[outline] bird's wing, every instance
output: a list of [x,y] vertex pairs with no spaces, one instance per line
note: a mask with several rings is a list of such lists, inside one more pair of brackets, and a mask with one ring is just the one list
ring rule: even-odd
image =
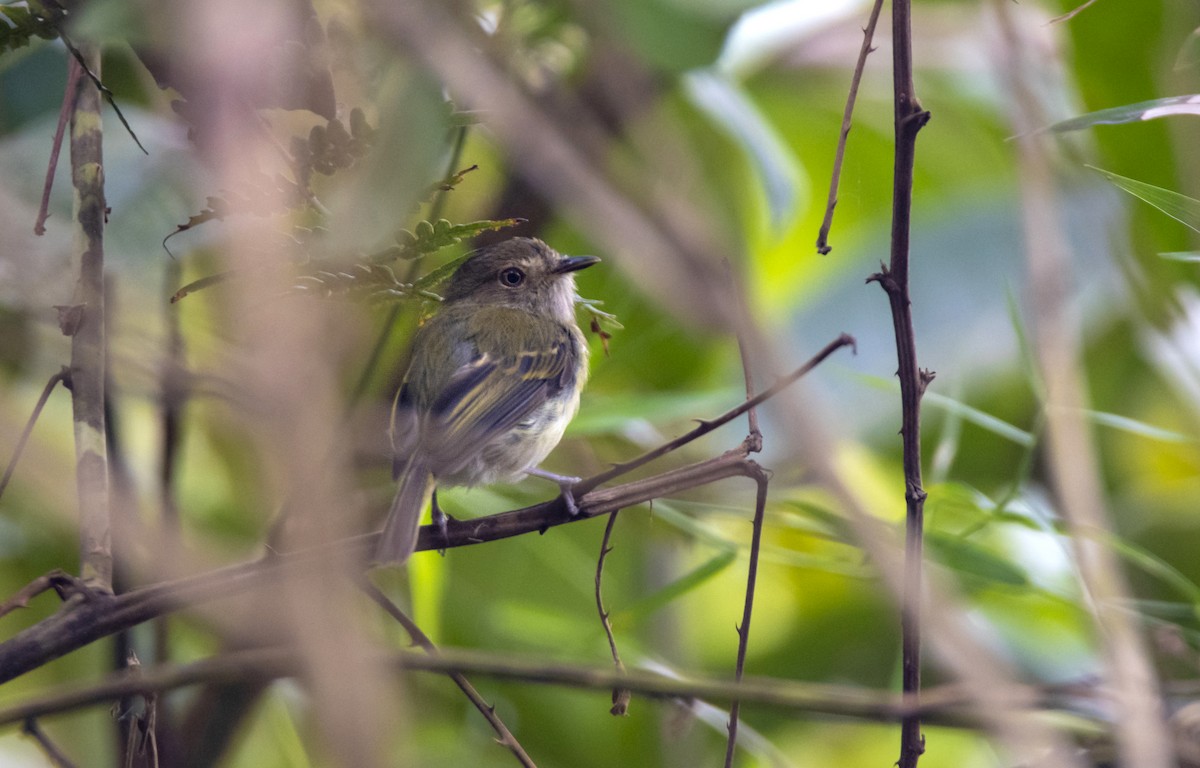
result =
[[569,331],[556,323],[546,322],[529,336],[530,343],[515,354],[503,354],[495,343],[490,343],[487,330],[474,338],[479,345],[479,355],[455,371],[432,404],[422,440],[428,450],[438,458],[438,464],[461,466],[485,444],[488,436],[503,434],[525,420],[549,399],[573,384],[579,352]]

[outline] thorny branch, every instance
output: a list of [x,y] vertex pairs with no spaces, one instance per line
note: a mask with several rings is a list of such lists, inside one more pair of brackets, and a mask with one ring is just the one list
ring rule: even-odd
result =
[[[917,99],[913,80],[910,0],[893,0],[893,58],[895,147],[890,264],[867,281],[879,283],[886,293],[891,307],[898,362],[897,373],[901,388],[902,424],[901,428],[907,514],[903,601],[901,621],[902,637],[902,686],[904,694],[917,700],[920,689],[920,626],[922,581],[924,491],[922,486],[920,438],[920,399],[933,374],[918,367],[909,288],[909,252],[915,146],[918,133],[930,118]],[[910,714],[902,720],[899,768],[915,768],[925,748],[919,715]]]

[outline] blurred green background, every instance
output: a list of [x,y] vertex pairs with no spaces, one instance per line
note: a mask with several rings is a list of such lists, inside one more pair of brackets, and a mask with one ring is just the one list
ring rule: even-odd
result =
[[[894,344],[885,294],[864,280],[887,258],[892,168],[890,50],[884,21],[860,89],[828,256],[814,252],[841,115],[869,6],[859,1],[617,0],[601,3],[517,2],[459,4],[477,15],[513,77],[542,99],[563,91],[584,100],[612,55],[635,72],[625,112],[605,126],[615,167],[637,135],[657,137],[666,168],[673,153],[686,157],[686,174],[652,179],[701,209],[727,242],[752,315],[783,358],[759,371],[760,385],[798,365],[841,331],[857,337],[857,355],[840,354],[763,411],[764,465],[774,471],[747,673],[896,691],[900,669],[898,612],[845,521],[845,510],[804,464],[805,451],[823,451],[873,516],[899,526],[904,508]],[[1193,55],[1200,8],[1184,1],[1101,2],[1065,22],[1049,24],[1070,2],[1012,4],[917,0],[913,13],[917,94],[934,117],[918,138],[912,248],[912,296],[920,364],[938,373],[923,410],[929,568],[961,590],[977,638],[1033,683],[1087,682],[1100,671],[1097,641],[1044,466],[1042,388],[1034,369],[1011,99],[998,13],[1005,14],[1041,67],[1037,95],[1045,125],[1090,111],[1200,90],[1200,58]],[[1067,134],[1050,140],[1071,261],[1068,310],[1083,330],[1081,351],[1113,537],[1134,588],[1133,602],[1165,682],[1195,678],[1200,584],[1200,273],[1196,264],[1162,257],[1197,247],[1188,227],[1116,189],[1085,163],[1197,198],[1198,121],[1186,116]],[[79,31],[107,41],[103,75],[150,155],[144,157],[107,110],[105,143],[114,409],[139,515],[158,515],[158,372],[172,313],[178,313],[190,369],[219,378],[225,324],[219,287],[167,305],[174,289],[215,271],[213,255],[235,222],[211,222],[161,242],[221,190],[136,53],[154,45],[165,21],[135,0],[97,0],[82,9]],[[511,217],[565,253],[597,253],[607,263],[580,275],[580,293],[620,319],[607,355],[592,335],[592,377],[579,415],[546,467],[585,476],[639,453],[738,403],[744,392],[736,338],[663,310],[664,285],[647,286],[527,184],[482,114],[466,125],[457,167],[480,166],[445,197],[441,214],[455,222]],[[620,514],[603,588],[626,665],[732,676],[745,582],[754,487],[731,480]],[[51,308],[71,299],[69,164],[60,161],[46,236],[31,234],[67,67],[61,42],[38,41],[0,56],[0,450],[6,461],[45,381],[70,358]],[[591,593],[603,522],[596,520],[482,546],[419,555],[388,590],[410,597],[418,621],[438,644],[605,666],[609,655]],[[447,122],[440,87],[371,29],[356,3],[316,2],[329,37],[340,112],[362,106],[380,133],[371,161],[318,181],[331,253],[370,252],[429,212],[415,193],[445,174],[458,131]],[[724,749],[724,714],[635,697],[628,717],[608,716],[608,693],[480,679],[474,681],[542,767],[715,765]],[[238,562],[259,554],[278,501],[266,490],[230,400],[200,394],[189,404],[176,493],[186,542],[215,561]],[[76,563],[70,401],[62,391],[52,397],[0,507],[0,594],[9,595],[41,573]],[[896,726],[745,706],[739,766],[891,765],[899,749]],[[420,766],[513,765],[484,722],[445,678],[415,673],[395,685],[409,703],[401,755]],[[276,682],[248,713],[220,765],[323,765],[301,686]],[[352,421],[366,444],[382,438],[384,409],[398,380],[415,308],[407,305]],[[44,726],[83,765],[107,765],[112,727],[107,708],[45,720]],[[103,642],[4,685],[0,703],[13,704],[54,683],[87,681],[110,667]],[[969,730],[927,727],[927,768],[1005,765],[993,744]],[[455,517],[493,513],[549,498],[552,488],[534,479],[519,486],[447,491],[441,501]],[[175,660],[199,659],[221,647],[213,628],[200,616],[172,621],[170,643]],[[368,332],[344,356],[347,403],[390,307],[347,305]],[[735,448],[745,433],[741,420],[656,465],[661,469]],[[392,490],[378,455],[353,480],[371,509],[382,511]],[[32,743],[11,727],[0,734],[0,764],[47,765]],[[55,609],[46,596],[0,623],[5,638]],[[305,136],[313,116],[274,115],[273,128]],[[799,401],[813,432],[798,432],[789,411]],[[927,684],[947,680],[935,658],[928,659]],[[432,256],[428,269],[462,252],[466,244]],[[185,690],[167,699],[182,711],[196,694]],[[380,621],[381,633],[399,648],[406,638]]]

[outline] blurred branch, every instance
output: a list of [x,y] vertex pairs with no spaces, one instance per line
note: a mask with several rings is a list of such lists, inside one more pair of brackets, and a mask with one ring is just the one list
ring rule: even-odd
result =
[[63,383],[70,390],[70,370],[64,366],[60,371],[50,377],[32,411],[11,458],[0,481],[0,497],[1,499],[12,477],[32,430],[54,389],[59,383]]
[[[71,376],[74,412],[77,482],[80,526],[80,572],[85,582],[97,589],[112,592],[111,528],[104,412],[105,360],[104,261],[103,236],[107,213],[104,188],[100,94],[95,84],[79,83],[71,125],[71,157],[76,206],[75,212],[78,277],[73,306],[59,313],[64,334],[72,337]],[[76,57],[87,72],[98,72],[100,64],[99,48],[91,44],[80,46]]]
[[64,754],[42,729],[34,717],[25,718],[23,726],[24,733],[36,741],[52,764],[58,768],[74,768],[75,764]]
[[1112,539],[1098,455],[1086,417],[1087,386],[1081,366],[1081,332],[1069,312],[1071,257],[1049,154],[1037,129],[1048,122],[1039,106],[1033,79],[1041,76],[1041,62],[1028,59],[1030,51],[1039,50],[1022,37],[1005,0],[992,3],[999,22],[1015,132],[1023,221],[1037,363],[1045,389],[1046,456],[1058,505],[1067,528],[1083,592],[1090,599],[1092,617],[1104,662],[1107,682],[1114,688],[1116,740],[1120,765],[1163,768],[1176,764],[1157,676],[1135,612],[1128,610],[1132,598],[1118,559],[1106,543]]
[[875,0],[867,25],[863,30],[864,38],[858,57],[847,96],[839,138],[837,145],[825,212],[816,243],[816,250],[822,255],[827,254],[832,250],[827,241],[838,199],[838,191],[847,140],[852,126],[852,117],[858,90],[865,67],[867,56],[875,50],[872,46],[873,36],[884,0]]
[[[509,750],[525,768],[536,768],[536,764],[497,714],[494,706],[488,704],[461,671],[450,671],[449,676],[488,722],[498,736],[498,742]],[[355,580],[363,592],[386,612],[401,624],[414,642],[430,657],[439,657],[440,653],[438,648],[413,620],[409,617],[377,587],[363,576]]]
[[77,92],[83,75],[82,68],[77,60],[72,59],[68,64],[68,74],[58,121],[52,143],[39,209],[34,228],[34,233],[39,236],[44,235],[46,222],[49,217],[50,198],[66,127],[73,111]]
[[[843,685],[817,684],[751,676],[738,683],[715,677],[674,677],[638,669],[620,672],[605,668],[467,650],[442,648],[437,655],[405,651],[379,656],[378,663],[397,672],[470,673],[530,683],[558,685],[602,691],[623,685],[647,697],[725,701],[734,700],[820,714],[892,722],[914,713],[925,716],[932,722],[951,727],[977,728],[985,714],[976,699],[960,685],[947,685],[926,690],[919,705],[906,696]],[[77,710],[125,696],[144,695],[204,683],[269,680],[295,676],[302,670],[298,655],[287,648],[269,647],[230,653],[187,664],[146,667],[135,675],[127,672],[111,675],[97,683],[65,686],[0,711],[0,725]],[[1014,698],[988,706],[1009,706],[1022,717],[1050,718],[1063,730],[1094,738],[1104,736],[1103,724],[1068,710],[1052,709],[1062,691],[1029,687],[1014,689]],[[1099,689],[1073,692],[1097,703],[1105,700]],[[1036,701],[1045,715],[1024,705]]]

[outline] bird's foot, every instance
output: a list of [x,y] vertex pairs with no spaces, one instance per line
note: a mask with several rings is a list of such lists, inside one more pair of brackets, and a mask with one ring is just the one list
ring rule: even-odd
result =
[[574,486],[580,482],[582,478],[575,476],[560,475],[538,468],[528,470],[528,474],[555,482],[559,486],[561,498],[568,513],[572,517],[576,517],[581,513],[573,492]]
[[450,546],[450,541],[448,529],[451,522],[457,522],[457,520],[442,510],[437,500],[436,489],[432,495],[431,504],[431,522],[437,529],[441,537],[442,545],[439,549],[439,554],[444,556],[446,549]]

